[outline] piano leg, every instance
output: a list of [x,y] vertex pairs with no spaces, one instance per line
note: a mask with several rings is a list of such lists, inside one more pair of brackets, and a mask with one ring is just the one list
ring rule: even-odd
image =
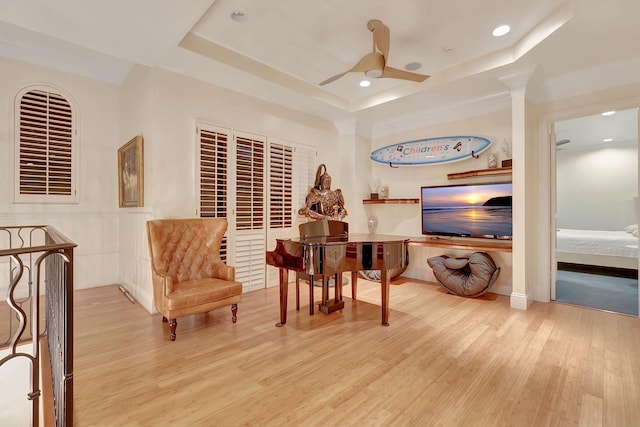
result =
[[322,296],[321,294],[322,305],[325,306],[328,304],[329,295],[328,290],[328,278],[325,276],[321,276],[322,284]]
[[279,286],[280,296],[280,322],[275,325],[278,327],[283,327],[286,323],[287,306],[288,298],[288,270],[284,268],[279,268],[279,276],[280,282]]
[[381,292],[382,314],[382,326],[389,326],[388,320],[389,316],[389,302],[390,282],[389,278],[390,276],[389,271],[385,268],[381,268]]
[[340,273],[334,275],[334,297],[333,301],[330,301],[329,292],[329,280],[330,276],[322,276],[323,285],[322,298],[322,302],[318,307],[321,312],[328,314],[344,308],[344,302],[342,299],[342,275]]
[[300,283],[300,273],[296,272],[296,311],[299,311],[300,307],[299,299],[300,297],[299,287]]
[[309,313],[310,315],[314,315],[314,303],[315,281],[315,277],[314,275],[310,275],[308,276],[309,280]]
[[352,271],[351,274],[351,286],[352,300],[356,302],[357,290],[357,285],[358,271]]
[[341,301],[342,301],[343,297],[342,296],[342,273],[336,273],[334,277],[334,292],[335,302],[337,303]]

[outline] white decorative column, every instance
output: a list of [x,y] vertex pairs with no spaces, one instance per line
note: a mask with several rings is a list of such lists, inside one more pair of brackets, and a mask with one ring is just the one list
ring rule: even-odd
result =
[[512,172],[513,194],[513,212],[512,289],[510,304],[512,308],[526,310],[533,302],[532,293],[535,287],[530,283],[535,274],[536,255],[535,244],[531,239],[527,239],[527,232],[535,222],[535,191],[526,191],[534,183],[536,162],[527,154],[527,137],[531,130],[527,128],[527,111],[526,86],[535,69],[531,68],[526,70],[499,77],[500,81],[509,87],[512,101]]

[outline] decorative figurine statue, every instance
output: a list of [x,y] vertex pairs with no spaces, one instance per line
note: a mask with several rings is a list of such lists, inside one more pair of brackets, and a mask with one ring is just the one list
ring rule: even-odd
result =
[[511,145],[507,139],[503,139],[503,144],[502,142],[501,150],[503,154],[505,159],[511,159]]
[[498,164],[496,155],[494,152],[490,152],[488,156],[488,168],[497,168]]
[[315,181],[314,185],[306,197],[305,206],[298,211],[299,214],[317,220],[328,219],[341,221],[347,216],[347,212],[344,206],[344,200],[341,189],[331,190],[331,177],[326,171],[326,166],[322,163],[317,169]]

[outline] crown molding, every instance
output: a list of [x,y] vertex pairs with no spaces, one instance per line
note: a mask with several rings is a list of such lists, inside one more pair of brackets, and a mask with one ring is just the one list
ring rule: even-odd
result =
[[505,91],[457,103],[453,103],[447,106],[441,106],[416,113],[399,117],[385,122],[379,122],[372,126],[371,133],[371,138],[379,138],[444,123],[451,122],[468,118],[500,111],[509,110],[511,107],[511,95],[509,91]]

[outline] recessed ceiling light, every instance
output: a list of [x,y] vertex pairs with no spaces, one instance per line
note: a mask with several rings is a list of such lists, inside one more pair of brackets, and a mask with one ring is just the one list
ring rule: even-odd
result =
[[607,138],[602,140],[604,141],[602,142],[611,142],[614,140],[611,138]]
[[608,116],[613,115],[617,112],[615,111],[609,111],[601,113],[602,116]]
[[248,17],[244,12],[238,11],[233,11],[230,16],[232,20],[233,20],[236,22],[246,22],[248,18]]
[[368,87],[372,84],[371,83],[370,81],[365,79],[365,80],[360,81],[359,85],[362,87]]
[[418,69],[421,67],[421,63],[417,62],[411,62],[405,65],[405,69],[409,71],[413,71]]
[[510,32],[510,28],[511,29],[509,25],[500,25],[493,30],[492,35],[496,37],[500,37],[505,35]]

